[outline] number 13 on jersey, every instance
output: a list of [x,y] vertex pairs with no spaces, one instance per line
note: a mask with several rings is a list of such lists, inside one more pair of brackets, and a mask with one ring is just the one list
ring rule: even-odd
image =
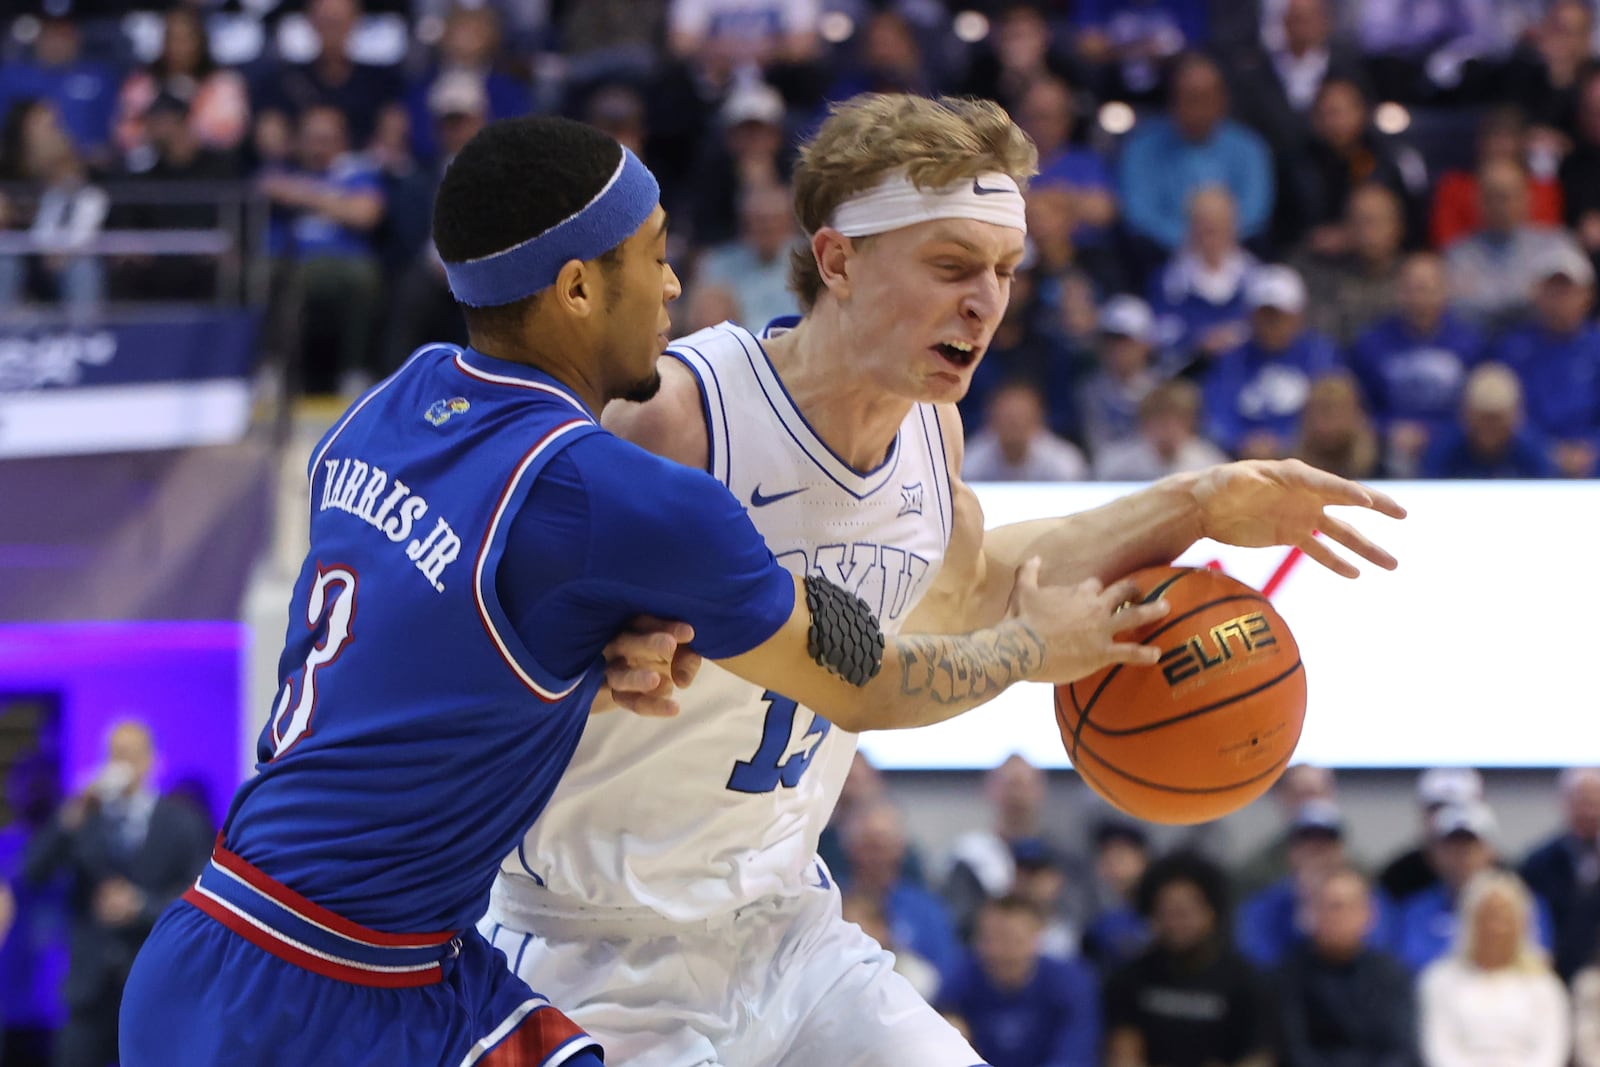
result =
[[812,716],[810,725],[801,735],[795,737],[795,720],[799,709],[795,701],[768,689],[762,696],[768,705],[761,742],[755,754],[748,760],[736,761],[727,785],[729,790],[755,794],[772,792],[780,786],[795,788],[832,725],[827,720],[808,711]]

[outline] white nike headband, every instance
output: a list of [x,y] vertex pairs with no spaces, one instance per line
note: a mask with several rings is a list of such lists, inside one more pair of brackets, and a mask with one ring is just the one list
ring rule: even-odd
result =
[[990,223],[1026,232],[1025,203],[1017,182],[1005,173],[991,172],[938,189],[921,189],[913,183],[903,168],[889,173],[876,185],[843,201],[834,212],[830,225],[846,237],[875,235],[931,220],[957,218]]

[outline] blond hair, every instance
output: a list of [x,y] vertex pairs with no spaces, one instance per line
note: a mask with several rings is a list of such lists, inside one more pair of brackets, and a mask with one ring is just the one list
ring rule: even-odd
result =
[[[909,179],[920,188],[937,188],[994,170],[1009,175],[1023,188],[1037,170],[1037,150],[1029,138],[996,103],[973,99],[868,93],[831,106],[830,115],[810,141],[802,147],[793,178],[795,213],[808,238],[829,223],[842,201],[871,187],[889,171],[906,168]],[[824,285],[809,244],[795,250],[791,257],[790,286],[804,311],[810,311]]]
[[1516,912],[1520,931],[1518,948],[1508,969],[1523,972],[1548,972],[1550,967],[1544,951],[1536,942],[1534,928],[1537,916],[1532,896],[1518,875],[1498,869],[1490,869],[1472,877],[1463,891],[1457,909],[1457,926],[1453,950],[1454,957],[1462,964],[1472,966],[1476,948],[1476,915],[1486,901],[1496,895],[1504,897]]

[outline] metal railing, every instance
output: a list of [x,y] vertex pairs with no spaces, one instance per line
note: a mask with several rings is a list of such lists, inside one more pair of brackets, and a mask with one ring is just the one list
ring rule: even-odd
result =
[[[187,257],[215,259],[218,272],[214,303],[265,306],[270,290],[270,265],[265,251],[269,206],[249,182],[207,182],[144,180],[124,180],[94,183],[108,195],[111,203],[110,225],[86,240],[65,245],[24,228],[0,230],[0,256],[73,254],[112,259],[119,257]],[[212,225],[145,228],[118,224],[118,218],[130,208],[211,208],[217,211]],[[0,183],[0,192],[16,214],[28,219],[42,194],[40,186],[30,183]],[[171,301],[140,299],[129,302],[144,307]]]

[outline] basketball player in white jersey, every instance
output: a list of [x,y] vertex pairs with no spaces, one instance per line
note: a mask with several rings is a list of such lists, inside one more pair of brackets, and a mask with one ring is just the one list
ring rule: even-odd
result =
[[[741,499],[775,555],[796,573],[824,576],[865,598],[887,632],[964,630],[1001,618],[1018,564],[1037,554],[1051,583],[1109,582],[1145,564],[1170,561],[1203,535],[1242,545],[1293,544],[1342,575],[1356,570],[1311,536],[1316,529],[1384,568],[1394,559],[1323,508],[1327,504],[1360,504],[1399,518],[1404,512],[1384,495],[1294,462],[1238,464],[1166,480],[1091,513],[988,531],[974,494],[959,481],[963,435],[955,407],[1001,318],[1025,236],[1022,188],[1036,167],[1036,150],[999,107],[977,102],[868,95],[837,108],[804,152],[794,180],[797,209],[811,243],[795,265],[795,287],[808,313],[796,324],[754,335],[727,322],[677,341],[661,364],[663,388],[652,402],[607,408],[606,423],[645,448],[712,473]],[[892,957],[840,915],[840,895],[814,850],[849,768],[859,731],[913,726],[949,717],[936,701],[920,716],[872,714],[832,722],[708,663],[679,698],[683,711],[673,719],[593,718],[547,810],[504,866],[482,929],[525,980],[556,997],[622,1067],[910,1067],[971,1067],[982,1058],[892,970]]]

